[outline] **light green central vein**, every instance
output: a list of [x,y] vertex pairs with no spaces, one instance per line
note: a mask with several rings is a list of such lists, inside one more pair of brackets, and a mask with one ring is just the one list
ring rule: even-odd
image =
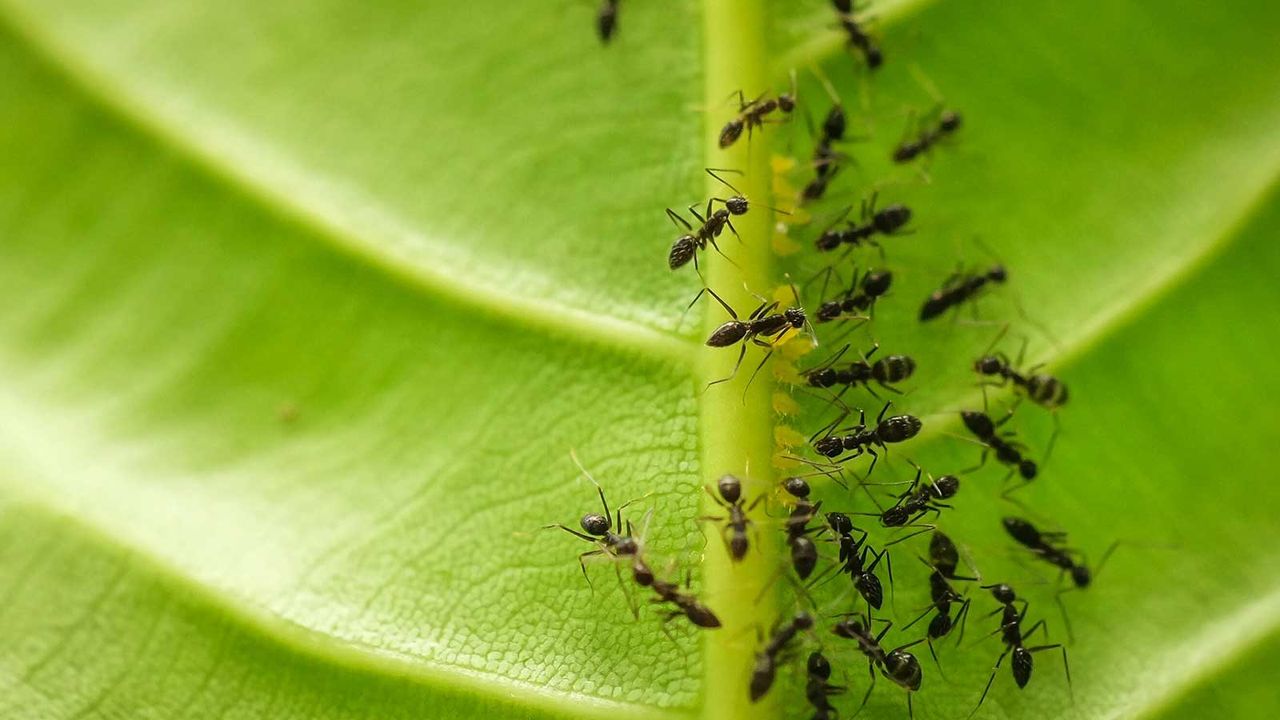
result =
[[[704,265],[709,285],[744,318],[760,303],[746,288],[763,295],[771,295],[770,203],[770,165],[766,135],[756,131],[749,141],[745,133],[728,151],[718,148],[718,131],[737,109],[737,100],[727,100],[741,88],[750,98],[768,90],[763,0],[705,0],[705,89],[707,161],[713,167],[741,169],[746,174],[730,179],[752,203],[752,210],[735,221],[742,245],[727,234],[721,245],[737,266],[708,251]],[[753,533],[751,551],[742,563],[730,561],[715,525],[707,524],[708,540],[704,570],[706,599],[724,623],[721,629],[706,632],[704,716],[705,720],[747,720],[777,716],[777,708],[768,698],[755,706],[748,701],[748,684],[757,644],[757,629],[767,633],[777,616],[775,597],[765,588],[780,560],[778,546],[768,542],[773,533]],[[744,496],[750,501],[772,486],[771,376],[765,368],[744,395],[744,388],[760,357],[760,348],[751,347],[735,380],[709,388],[702,397],[700,426],[703,478],[709,485],[726,472],[747,478]],[[699,370],[704,384],[732,373],[738,348],[707,348],[703,352]],[[707,333],[728,319],[721,307],[711,299],[705,304]],[[711,180],[708,187],[711,196],[725,197],[725,188]],[[719,507],[706,499],[707,514],[720,514]]]

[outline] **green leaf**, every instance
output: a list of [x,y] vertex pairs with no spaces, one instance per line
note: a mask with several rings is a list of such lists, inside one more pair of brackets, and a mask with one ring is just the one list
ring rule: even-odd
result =
[[[1013,318],[1072,389],[1057,447],[1041,478],[1017,496],[1096,558],[1113,539],[1124,542],[1090,590],[1066,596],[1077,641],[1070,646],[1075,705],[1049,652],[1022,693],[1002,669],[983,710],[986,717],[1275,716],[1280,701],[1248,682],[1280,665],[1280,543],[1270,471],[1279,420],[1276,365],[1280,211],[1280,82],[1275,3],[889,2],[876,9],[887,64],[871,79],[838,44],[826,2],[623,3],[618,38],[603,49],[592,33],[593,2],[531,3],[5,0],[0,7],[0,631],[0,716],[19,718],[801,717],[794,669],[758,707],[744,697],[756,634],[791,606],[786,583],[770,582],[781,552],[769,539],[740,567],[694,521],[710,507],[700,486],[726,472],[750,474],[753,495],[768,486],[776,422],[811,433],[815,418],[773,418],[770,374],[702,390],[733,367],[734,352],[701,347],[702,332],[725,318],[712,302],[680,321],[698,280],[662,262],[673,231],[661,213],[722,190],[699,177],[703,166],[747,169],[738,185],[756,206],[771,205],[770,155],[808,147],[802,121],[719,152],[713,137],[731,111],[730,92],[781,89],[794,66],[807,113],[826,109],[811,66],[831,77],[872,136],[833,193],[856,198],[877,182],[882,198],[914,207],[916,234],[886,240],[895,290],[877,309],[876,336],[884,348],[912,354],[921,366],[899,406],[924,418],[927,431],[875,472],[906,480],[905,456],[943,472],[973,464],[975,448],[952,437],[955,409],[980,402],[968,367],[995,328],[961,322],[920,328],[913,308],[959,260],[987,262],[975,236],[1011,268],[1011,285],[982,303],[983,318]],[[568,459],[572,447],[618,503],[650,493],[647,551],[697,566],[695,585],[726,627],[699,634],[644,607],[636,622],[608,565],[592,566],[593,594],[573,560],[587,545],[539,527],[595,509],[594,491]],[[945,524],[991,580],[1013,581],[1061,639],[1051,573],[1015,560],[1000,530],[999,469],[969,475]],[[768,213],[752,210],[725,247],[737,267],[705,254],[708,280],[742,311],[785,272],[810,268],[771,257]],[[926,657],[917,717],[957,717],[971,710],[1000,647],[993,638],[973,647],[940,646],[946,681]],[[925,77],[966,117],[961,135],[927,162],[928,180],[884,161],[909,117],[934,105]],[[906,550],[898,558],[895,604],[905,622],[925,600],[922,570]],[[867,685],[863,661],[822,633],[848,691],[848,715]],[[883,680],[864,713],[902,717],[903,694]],[[1015,422],[1034,448],[1044,447],[1051,422],[1028,407]],[[990,598],[975,591],[969,637],[991,631]],[[827,487],[827,504],[868,510],[865,496]]]

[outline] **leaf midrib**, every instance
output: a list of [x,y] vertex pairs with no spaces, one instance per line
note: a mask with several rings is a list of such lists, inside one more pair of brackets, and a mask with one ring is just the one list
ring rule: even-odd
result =
[[[200,172],[212,176],[254,202],[311,230],[317,237],[346,251],[353,259],[373,265],[398,281],[406,281],[420,291],[439,293],[520,322],[562,332],[568,331],[644,350],[660,356],[689,360],[697,346],[693,343],[620,318],[585,312],[535,299],[504,295],[444,277],[425,277],[400,266],[394,253],[381,249],[374,240],[351,231],[346,222],[287,201],[291,199],[271,191],[233,165],[220,162],[217,156],[149,112],[143,104],[130,102],[129,94],[93,69],[9,5],[0,2],[0,18],[20,35],[33,56],[58,69],[68,86],[114,116],[122,118],[141,135],[169,149]],[[176,568],[168,568],[149,553],[125,546],[106,532],[75,515],[75,525],[105,544],[120,547],[145,560],[155,573],[193,590],[241,625],[282,645],[315,655],[332,664],[421,677],[424,684],[470,677],[455,666],[439,664],[440,676],[422,672],[427,664],[420,658],[389,660],[382,650],[369,649],[294,625],[208,586],[193,581]],[[1102,314],[1064,345],[1053,361],[1058,364],[1074,361],[1115,331],[1145,315],[1165,294],[1202,270],[1239,236],[1239,231],[1276,187],[1280,172],[1272,171],[1270,182],[1263,184],[1223,234],[1167,266],[1165,271],[1109,313]],[[1196,680],[1217,671],[1252,646],[1258,636],[1234,634],[1235,645],[1215,655],[1216,662],[1184,676]],[[476,692],[493,693],[492,681],[499,678],[505,687],[527,687],[533,704],[547,703],[555,705],[566,697],[564,693],[540,693],[535,686],[522,686],[502,676],[486,675],[475,681]],[[599,706],[602,714],[642,717],[669,717],[664,713],[587,696],[566,696]],[[1187,689],[1184,683],[1144,703],[1143,713],[1153,712]],[[1270,631],[1280,626],[1275,602],[1257,604],[1266,607]],[[58,506],[44,499],[31,501],[53,514]],[[915,9],[925,2],[905,2],[894,8]],[[1222,649],[1216,634],[1204,643]],[[827,40],[826,53],[836,47]],[[6,484],[29,490],[5,479]],[[1227,619],[1245,612],[1244,607]]]

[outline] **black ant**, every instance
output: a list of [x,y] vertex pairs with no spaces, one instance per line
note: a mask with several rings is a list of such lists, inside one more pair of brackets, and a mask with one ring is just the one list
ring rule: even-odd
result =
[[960,486],[960,479],[953,475],[944,475],[936,479],[930,477],[927,483],[920,482],[924,470],[916,465],[917,473],[908,490],[899,496],[897,503],[879,514],[881,524],[886,527],[901,527],[913,524],[929,512],[939,516],[941,509],[949,509],[953,507],[942,502],[955,496]]
[[922,683],[922,670],[917,659],[907,649],[924,641],[923,639],[912,641],[886,652],[880,642],[894,623],[884,619],[885,627],[876,635],[872,635],[870,618],[859,614],[855,614],[833,627],[834,634],[840,637],[857,641],[859,650],[867,658],[871,683],[859,707],[858,713],[866,704],[876,683],[875,667],[879,667],[885,677],[906,690],[909,717],[914,718],[912,706],[911,693],[918,691]]
[[821,389],[841,388],[837,398],[850,388],[862,385],[874,396],[878,397],[871,385],[872,380],[881,387],[895,393],[902,394],[893,384],[909,379],[917,366],[911,357],[904,355],[890,355],[882,357],[873,364],[870,359],[880,347],[877,343],[859,359],[841,367],[835,365],[851,346],[847,345],[818,367],[804,371],[803,376],[810,387]]
[[926,152],[941,140],[957,131],[962,126],[962,116],[957,112],[948,110],[941,113],[938,119],[937,124],[922,131],[915,139],[902,141],[895,149],[892,158],[895,163],[901,164],[909,162]]
[[806,665],[806,699],[814,709],[813,720],[832,720],[837,717],[837,711],[828,699],[832,696],[842,694],[846,691],[845,687],[832,685],[829,681],[833,670],[828,660],[818,651],[813,651],[808,658]]
[[1085,564],[1082,552],[1068,548],[1061,544],[1068,536],[1063,532],[1042,532],[1027,520],[1015,517],[1005,517],[1002,521],[1003,527],[1012,538],[1038,558],[1060,570],[1059,581],[1064,573],[1071,578],[1072,588],[1058,592],[1054,599],[1062,612],[1069,639],[1074,640],[1071,625],[1061,600],[1061,595],[1072,590],[1084,590],[1090,585],[1118,545],[1114,542],[1104,553],[1094,572]]
[[[910,415],[898,415],[885,418],[892,402],[887,402],[878,416],[874,428],[866,426],[865,411],[859,408],[859,423],[846,435],[833,435],[834,428],[849,414],[848,407],[837,420],[826,427],[826,435],[812,442],[815,450],[824,457],[841,462],[858,457],[865,453],[873,456],[867,475],[873,471],[879,456],[875,449],[876,445],[887,453],[887,444],[903,442],[916,436],[923,425],[917,417]],[[844,453],[851,454],[840,457]]]
[[600,39],[602,43],[607,45],[613,37],[616,27],[620,0],[603,0],[597,15],[597,28]]
[[1028,609],[1028,602],[1023,599],[1021,612],[1014,606],[1018,599],[1013,588],[1004,583],[982,587],[991,590],[992,596],[1003,606],[990,614],[1002,613],[1001,626],[991,634],[999,633],[1006,647],[997,661],[977,705],[968,717],[973,716],[981,706],[1004,659],[1012,653],[1012,674],[1020,690],[1029,682],[1033,671],[1033,653],[1057,648],[1061,650],[1068,687],[1071,683],[1066,647],[1059,643],[1027,647],[1024,642],[1039,629],[1047,630],[1044,619],[1038,621],[1024,633],[1021,628]]
[[[705,211],[705,217],[697,212],[695,204],[687,209],[700,223],[696,231],[688,221],[670,208],[665,209],[674,224],[685,229],[686,233],[675,240],[670,250],[668,260],[670,269],[674,270],[686,265],[691,259],[699,273],[697,254],[709,244],[723,256],[716,240],[726,227],[737,237],[737,232],[732,223],[731,217],[745,215],[750,207],[749,201],[731,184],[715,173],[719,172],[737,172],[723,169],[705,168],[707,173],[736,194],[727,199],[713,198],[708,200]],[[721,203],[725,207],[712,211],[715,202]]]
[[[886,270],[869,271],[862,276],[859,288],[859,275],[855,272],[851,284],[834,299],[823,301],[814,313],[814,322],[823,323],[844,319],[869,320],[878,299],[888,293],[892,284],[892,273]],[[833,274],[839,277],[837,272],[832,266],[827,273],[828,278]],[[825,294],[826,281],[824,280],[823,294]]]
[[716,503],[726,510],[727,516],[706,516],[699,519],[723,522],[722,534],[726,535],[726,542],[734,561],[741,561],[748,551],[749,543],[747,531],[752,523],[747,514],[766,496],[761,494],[750,506],[744,507],[741,482],[738,478],[731,475],[724,475],[717,483],[718,496],[707,486],[706,491]]
[[[586,569],[586,558],[603,554],[614,558],[637,557],[640,549],[630,521],[623,522],[622,511],[631,501],[625,503],[617,509],[613,519],[610,518],[610,511],[603,489],[593,477],[578,463],[579,468],[596,488],[604,510],[603,514],[591,513],[584,514],[580,521],[580,525],[585,534],[561,524],[552,524],[544,526],[544,530],[558,528],[578,538],[596,545],[596,549],[582,553],[577,557],[584,576],[591,585]],[[614,529],[625,529],[625,534],[617,534]]]
[[819,531],[821,527],[810,527],[809,523],[816,518],[820,510],[821,502],[814,503],[809,500],[811,489],[807,481],[801,477],[791,477],[783,481],[783,488],[795,501],[794,507],[787,519],[785,527],[792,565],[801,580],[807,579],[814,570],[818,557],[817,549],[809,535]]
[[833,104],[823,121],[821,135],[814,147],[812,162],[816,177],[806,185],[802,192],[802,198],[806,201],[818,200],[824,196],[828,186],[839,170],[839,162],[845,156],[835,149],[835,144],[844,139],[847,123],[844,109],[833,89],[827,88],[833,99]]
[[739,110],[737,116],[724,125],[719,136],[719,148],[727,148],[735,143],[746,128],[749,139],[754,128],[761,127],[767,122],[771,122],[768,118],[775,110],[789,116],[796,107],[795,79],[793,73],[791,92],[781,93],[772,98],[766,98],[767,92],[747,102],[742,91],[738,90]]
[[852,14],[853,8],[851,1],[837,0],[834,4],[839,14],[840,25],[847,37],[847,46],[858,49],[863,55],[869,69],[874,70],[881,66],[883,62],[883,56],[879,46]]
[[[658,596],[653,602],[673,604],[676,609],[668,611],[666,621],[683,614],[693,625],[706,629],[713,629],[721,627],[721,623],[716,615],[692,594],[682,592],[678,584],[657,578],[637,554],[633,568],[637,583],[643,586],[651,586]],[[641,569],[644,574],[642,580]]]
[[[931,568],[930,585],[931,604],[922,614],[903,628],[908,629],[931,613],[935,613],[927,629],[926,640],[935,663],[941,670],[933,643],[947,636],[958,625],[960,629],[956,645],[963,641],[964,625],[970,606],[970,600],[957,592],[951,584],[951,580],[978,581],[976,577],[959,576],[955,574],[959,560],[958,552],[950,539],[936,530],[930,544],[930,561],[921,561]],[[960,608],[953,617],[950,610],[954,603],[960,603]]]
[[749,694],[751,702],[757,702],[766,695],[773,683],[779,656],[794,639],[799,632],[809,630],[813,625],[813,618],[805,611],[796,614],[792,620],[783,624],[776,629],[766,646],[757,654],[749,686]]
[[1024,373],[1015,369],[1022,365],[1027,345],[1025,336],[1016,362],[1011,362],[1005,354],[1000,352],[992,354],[990,351],[1004,335],[1007,330],[1007,325],[995,338],[982,357],[975,361],[973,367],[976,372],[987,377],[996,377],[1000,379],[983,383],[984,386],[991,385],[1002,387],[1011,384],[1033,402],[1049,410],[1055,410],[1066,404],[1069,396],[1066,384],[1051,375],[1036,372],[1042,365],[1033,366]]
[[1007,279],[1006,269],[1001,265],[995,265],[984,272],[979,273],[967,272],[955,272],[944,282],[942,287],[932,293],[922,306],[919,316],[920,322],[926,322],[939,316],[950,309],[955,308],[974,298],[990,284],[1004,284]]
[[[711,347],[730,347],[741,343],[741,349],[733,370],[728,377],[710,382],[708,386],[726,382],[736,376],[746,352],[748,342],[766,349],[765,355],[747,383],[748,387],[772,354],[776,343],[791,329],[800,330],[808,325],[806,314],[799,302],[798,294],[793,287],[792,292],[796,299],[796,305],[777,312],[780,302],[764,300],[743,322],[734,309],[709,288],[704,287],[693,300],[694,304],[705,293],[711,295],[733,319],[724,323],[711,333],[705,344]],[[810,327],[809,334],[814,335]]]
[[1024,444],[1008,439],[1014,434],[1010,431],[1002,435],[997,433],[997,429],[1012,417],[1012,412],[998,422],[994,422],[985,412],[975,411],[961,411],[961,415],[964,425],[977,439],[978,443],[984,446],[980,462],[974,469],[980,468],[986,461],[989,453],[994,452],[997,460],[1010,468],[1011,474],[1015,469],[1024,482],[1029,482],[1037,476],[1038,468],[1035,462],[1023,456]]
[[877,234],[886,236],[900,234],[902,229],[911,219],[912,211],[903,204],[893,204],[876,211],[875,206],[877,195],[873,194],[870,198],[862,201],[860,208],[860,224],[850,221],[845,229],[837,230],[832,228],[850,213],[853,206],[847,206],[840,216],[823,231],[815,241],[816,249],[823,252],[837,249],[842,245],[853,247],[865,243],[879,247],[874,238]]
[[[872,610],[880,610],[883,604],[883,585],[874,571],[881,559],[886,559],[890,580],[892,584],[892,566],[886,549],[877,553],[866,544],[867,532],[855,526],[847,514],[836,512],[829,512],[826,516],[831,531],[836,536],[839,547],[839,559],[838,572],[849,575],[856,590],[868,605],[868,617]],[[876,558],[868,566],[866,562],[870,554]],[[861,532],[860,537],[854,538],[854,532]]]

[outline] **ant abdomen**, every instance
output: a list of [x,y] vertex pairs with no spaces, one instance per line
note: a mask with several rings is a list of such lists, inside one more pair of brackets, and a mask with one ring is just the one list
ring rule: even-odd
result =
[[708,337],[706,345],[712,347],[729,347],[741,341],[746,335],[749,329],[748,324],[737,321],[730,321],[723,324]]
[[903,381],[910,378],[915,371],[916,365],[911,357],[903,355],[891,355],[880,359],[872,367],[872,378],[882,384],[891,384]]
[[902,442],[917,435],[922,427],[922,422],[914,416],[908,415],[900,415],[887,418],[878,424],[876,431],[882,441],[888,443]]

